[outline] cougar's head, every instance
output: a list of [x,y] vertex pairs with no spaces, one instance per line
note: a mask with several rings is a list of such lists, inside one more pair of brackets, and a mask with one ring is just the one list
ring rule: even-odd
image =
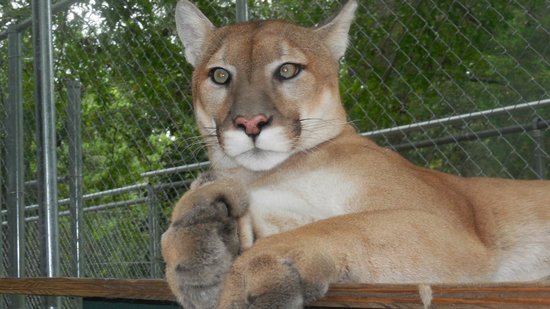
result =
[[199,127],[208,147],[210,159],[215,167],[230,168],[239,166],[256,171],[272,169],[296,153],[308,150],[337,136],[345,127],[346,115],[341,104],[338,86],[338,61],[344,55],[347,45],[349,28],[357,5],[354,0],[349,1],[335,17],[320,27],[306,28],[282,21],[255,21],[217,28],[192,4],[186,0],[181,0],[176,7],[177,31],[184,45],[186,59],[195,69],[193,75],[193,102]]

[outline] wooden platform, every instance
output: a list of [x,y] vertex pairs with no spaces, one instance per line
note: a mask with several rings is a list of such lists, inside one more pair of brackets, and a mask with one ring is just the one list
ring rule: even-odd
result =
[[[30,278],[22,279],[0,278],[0,294],[11,294],[65,296],[93,298],[130,299],[168,301],[175,301],[164,280],[154,280],[142,279],[138,280],[118,279],[60,278]],[[485,285],[436,285],[430,286],[433,294],[432,308],[550,308],[550,282],[532,283]],[[409,308],[422,307],[418,286],[412,285],[382,285],[356,284],[354,285],[332,285],[327,295],[311,306],[316,307],[386,308]]]

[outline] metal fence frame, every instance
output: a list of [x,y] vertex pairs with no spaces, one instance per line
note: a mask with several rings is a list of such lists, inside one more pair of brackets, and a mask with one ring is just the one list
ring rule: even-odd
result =
[[[72,274],[76,277],[82,276],[82,230],[84,213],[137,204],[147,204],[149,208],[149,230],[152,234],[148,249],[152,254],[151,273],[154,278],[163,275],[159,253],[160,243],[159,209],[155,191],[165,187],[186,187],[190,183],[182,182],[154,185],[148,182],[90,194],[84,194],[82,184],[82,155],[80,131],[80,81],[71,81],[66,85],[69,101],[69,128],[70,173],[68,180],[70,184],[70,198],[57,200],[57,172],[55,166],[55,116],[53,92],[51,25],[51,15],[67,9],[79,0],[64,0],[52,5],[50,0],[33,0],[33,17],[11,26],[8,31],[0,33],[0,40],[8,39],[9,55],[8,73],[10,77],[6,124],[7,136],[7,191],[6,202],[10,207],[1,213],[8,218],[1,223],[8,226],[9,252],[9,277],[23,277],[25,248],[24,238],[25,222],[41,220],[42,231],[46,236],[43,240],[43,275],[49,277],[59,276],[59,231],[57,219],[61,216],[71,216],[72,258],[71,264]],[[21,32],[26,30],[33,26],[34,41],[37,47],[35,51],[35,69],[38,124],[38,135],[40,171],[38,180],[40,204],[25,206],[23,195],[26,186],[31,184],[24,181],[22,154],[23,149],[22,76]],[[534,119],[532,123],[456,136],[391,146],[397,150],[413,149],[466,140],[477,140],[498,135],[531,131],[537,143],[533,152],[533,168],[540,179],[545,175],[543,139],[543,130],[549,127],[550,120]],[[413,131],[494,116],[505,112],[512,113],[529,109],[550,108],[549,99],[471,113],[397,127],[362,133],[366,137],[387,136],[398,134],[407,134]],[[87,207],[83,205],[90,199],[144,189],[148,194],[143,198]],[[202,170],[208,166],[208,161],[166,169],[151,171],[140,175],[145,178],[169,174]],[[247,0],[236,0],[236,21],[248,20]],[[24,299],[20,295],[11,298],[11,307],[16,308],[24,307]],[[60,308],[59,299],[51,298],[44,305],[48,308]],[[25,212],[39,208],[42,214],[37,217],[26,217]],[[58,212],[58,206],[70,204],[70,211]]]

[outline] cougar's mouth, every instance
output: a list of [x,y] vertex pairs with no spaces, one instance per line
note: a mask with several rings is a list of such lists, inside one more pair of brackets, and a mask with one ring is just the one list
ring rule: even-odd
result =
[[285,130],[281,127],[271,127],[263,130],[256,137],[251,137],[239,130],[228,130],[223,133],[223,140],[222,147],[225,153],[247,169],[258,171],[271,169],[284,161],[293,154],[293,149],[291,139],[285,134]]

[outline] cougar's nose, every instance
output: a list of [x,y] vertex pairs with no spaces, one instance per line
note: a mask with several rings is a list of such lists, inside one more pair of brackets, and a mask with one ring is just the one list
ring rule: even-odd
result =
[[242,129],[248,136],[254,137],[260,134],[262,129],[269,124],[270,118],[262,114],[260,114],[249,118],[242,116],[238,116],[234,119],[234,123],[235,127]]

